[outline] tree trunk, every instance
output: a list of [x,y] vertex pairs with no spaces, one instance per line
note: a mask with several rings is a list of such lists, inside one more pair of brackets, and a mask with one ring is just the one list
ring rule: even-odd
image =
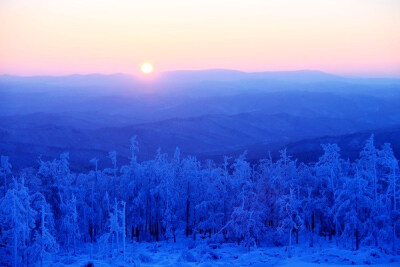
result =
[[[196,209],[194,209],[193,214],[193,226],[197,225],[196,224]],[[194,233],[193,239],[196,240],[196,233]]]
[[311,219],[312,222],[311,227],[312,233],[314,233],[315,225],[315,215],[313,211]]
[[111,258],[113,258],[113,252],[114,248],[113,250],[114,246],[113,244],[114,242],[114,235],[112,232],[111,239]]
[[159,227],[158,220],[155,224],[155,236],[157,243],[159,240]]
[[356,250],[359,250],[359,235],[358,228],[356,228],[355,232],[356,246]]
[[189,193],[190,187],[190,183],[188,183],[187,192],[186,209],[186,225],[185,234],[187,238],[189,235],[189,220],[190,206]]
[[74,257],[76,254],[76,241],[75,232],[74,235],[73,239],[74,253]]
[[42,207],[42,213],[41,230],[42,231],[41,234],[41,245],[40,243],[41,247],[40,255],[41,261],[41,267],[43,267],[43,257],[44,255],[43,251],[44,249],[43,244],[43,240],[44,236],[43,236],[45,224],[45,212],[43,204]]
[[126,233],[126,228],[125,217],[125,213],[126,205],[124,201],[123,203],[122,220],[123,227],[122,225],[123,233],[123,260],[125,264],[126,253],[125,248],[126,243],[125,245]]
[[[393,167],[393,199],[394,207],[393,209],[395,213],[397,209],[396,196],[396,174],[395,169],[396,171],[396,166],[397,162],[395,161],[394,160]],[[396,222],[394,222],[393,225],[393,238],[392,236],[393,241],[392,250],[395,251],[396,247]]]
[[16,227],[16,206],[15,199],[14,197],[13,204],[13,220],[14,224],[13,235],[14,246],[13,250],[14,262],[13,261],[14,267],[17,267],[18,265],[17,260],[18,262],[18,246],[17,242],[18,240],[17,231],[15,225]]
[[290,228],[289,233],[289,246],[288,253],[289,257],[291,257],[291,253],[292,241],[292,229],[294,228]]

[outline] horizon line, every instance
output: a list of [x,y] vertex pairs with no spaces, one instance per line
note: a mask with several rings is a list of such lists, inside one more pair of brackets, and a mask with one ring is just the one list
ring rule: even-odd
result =
[[[335,76],[338,78],[361,79],[400,79],[400,74],[390,75],[370,75],[358,73],[338,73],[328,72],[316,69],[307,69],[285,70],[271,70],[249,71],[237,69],[221,68],[206,68],[202,69],[180,69],[168,70],[157,72],[152,73],[154,74],[147,74],[147,76],[157,76],[159,75],[177,72],[194,72],[217,71],[229,71],[243,73],[247,74],[266,73],[285,73],[308,72],[312,72],[330,75]],[[87,76],[96,75],[109,76],[122,75],[134,77],[139,77],[143,76],[134,73],[120,72],[87,72],[83,73],[71,73],[49,74],[42,74],[26,75],[6,73],[0,73],[0,77],[6,76],[26,78],[43,77],[57,77],[80,76]]]

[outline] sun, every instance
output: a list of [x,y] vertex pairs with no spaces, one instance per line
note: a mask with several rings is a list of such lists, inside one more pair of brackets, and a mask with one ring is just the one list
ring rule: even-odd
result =
[[145,74],[149,74],[153,72],[153,65],[150,63],[145,63],[141,65],[141,71]]

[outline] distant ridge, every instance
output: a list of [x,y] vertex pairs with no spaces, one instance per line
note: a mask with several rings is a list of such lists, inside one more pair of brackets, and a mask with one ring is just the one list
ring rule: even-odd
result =
[[280,71],[248,72],[226,69],[209,69],[205,70],[184,70],[170,71],[162,73],[161,78],[165,80],[196,81],[231,81],[254,80],[265,80],[263,79],[297,82],[311,82],[344,80],[345,78],[324,72],[313,70]]
[[204,82],[208,81],[219,82],[255,81],[261,81],[265,80],[282,82],[303,83],[334,82],[340,82],[366,84],[400,84],[400,78],[393,78],[347,77],[324,72],[317,70],[305,70],[283,71],[271,71],[249,72],[227,69],[206,69],[202,70],[183,70],[169,71],[161,73],[160,78],[161,81],[177,82],[182,82],[186,83],[191,82]]
[[124,74],[120,73],[112,74],[103,74],[94,73],[90,74],[75,74],[56,76],[49,75],[31,76],[18,76],[5,74],[0,76],[0,82],[17,82],[37,84],[40,83],[56,85],[58,84],[67,86],[72,85],[81,85],[85,86],[101,84],[109,84],[125,82],[132,82],[136,80],[133,75]]
[[[274,71],[249,72],[227,69],[205,69],[203,70],[180,70],[161,72],[155,76],[154,82],[158,84],[168,83],[172,84],[181,83],[188,84],[188,83],[211,82],[233,82],[250,81],[259,82],[268,81],[277,82],[302,83],[339,82],[365,84],[393,84],[400,85],[400,78],[378,78],[346,77],[315,70]],[[142,83],[141,77],[128,74],[120,73],[108,74],[93,73],[91,74],[75,74],[55,76],[50,75],[30,76],[21,76],[4,74],[0,76],[0,83],[16,83],[47,84],[68,86],[73,85],[87,86],[96,85],[131,84],[138,84]]]

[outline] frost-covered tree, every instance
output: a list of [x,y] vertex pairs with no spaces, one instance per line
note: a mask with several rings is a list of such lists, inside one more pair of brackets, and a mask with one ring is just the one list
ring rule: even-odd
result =
[[173,239],[176,243],[177,213],[177,207],[178,199],[177,190],[175,189],[174,178],[174,173],[167,170],[166,171],[162,178],[161,183],[162,188],[161,189],[163,193],[161,197],[163,198],[163,202],[162,217],[161,222],[163,226],[165,232],[164,234],[167,241]]
[[192,231],[197,225],[197,220],[196,207],[200,201],[202,192],[196,189],[200,187],[201,165],[199,161],[194,157],[187,157],[181,161],[181,165],[180,169],[178,173],[178,189],[181,196],[181,203],[183,211],[183,220],[185,223],[185,234],[187,237],[193,232],[193,238],[195,238],[195,232]]
[[12,258],[11,262],[13,266],[22,266],[22,258],[23,254],[27,248],[27,246],[31,232],[35,225],[35,218],[37,213],[31,206],[31,198],[25,185],[23,180],[19,183],[15,178],[11,188],[7,190],[6,195],[1,199],[0,208],[1,240],[3,244],[7,244],[7,249],[11,250]]
[[288,233],[288,241],[289,245],[288,248],[289,256],[291,256],[292,241],[292,237],[293,231],[298,231],[303,225],[303,220],[300,215],[300,211],[301,203],[297,197],[295,190],[292,186],[289,190],[289,194],[283,195],[279,201],[280,209],[280,213],[281,217],[279,226],[277,230],[283,233],[285,232]]
[[43,261],[46,257],[52,253],[56,253],[59,249],[59,246],[56,240],[54,225],[54,220],[51,208],[42,194],[38,192],[32,195],[32,208],[37,212],[36,223],[35,222],[36,227],[33,231],[33,242],[28,249],[27,254],[27,266],[29,266],[31,262],[36,262],[40,260],[40,265],[43,266]]
[[234,196],[233,203],[234,206],[240,206],[243,200],[246,189],[251,187],[252,170],[249,163],[246,160],[246,156],[247,152],[245,152],[237,158],[231,166],[233,171],[232,176],[232,186],[233,192],[232,192]]
[[9,162],[9,160],[8,156],[5,156],[1,155],[0,160],[0,180],[1,178],[4,182],[3,185],[4,191],[4,195],[7,190],[7,176],[12,173],[11,172],[12,166]]
[[[313,172],[311,167],[303,163],[301,163],[298,168],[298,180],[296,186],[298,193],[298,199],[301,203],[300,212],[303,219],[304,227],[308,231],[309,239],[309,245],[312,247],[314,244],[314,234],[316,226],[317,216],[319,212],[322,208],[321,203],[321,196],[319,193],[319,184]],[[298,235],[298,231],[296,231],[296,243],[298,243]]]
[[368,239],[377,246],[379,242],[379,233],[380,231],[378,225],[379,221],[383,220],[381,210],[383,208],[381,204],[380,194],[381,192],[379,184],[378,167],[379,159],[378,154],[378,150],[375,146],[374,141],[374,135],[371,135],[366,141],[364,147],[360,153],[360,157],[358,161],[358,165],[357,167],[360,175],[367,181],[367,186],[366,184],[368,194],[371,199],[370,220],[368,221],[369,231]]
[[[194,157],[182,155],[178,148],[171,157],[158,150],[154,158],[140,162],[137,157],[138,147],[137,141],[134,136],[131,140],[129,163],[118,170],[115,152],[110,153],[112,168],[101,169],[98,159],[91,160],[92,168],[76,173],[69,168],[69,153],[61,154],[59,158],[48,161],[39,160],[39,169],[29,168],[20,172],[19,179],[12,182],[7,181],[7,192],[0,197],[0,245],[5,248],[6,257],[0,259],[0,264],[17,266],[33,264],[58,250],[58,241],[63,251],[81,251],[90,247],[90,255],[99,247],[98,252],[106,257],[118,255],[126,255],[126,235],[137,241],[176,241],[178,233],[185,233],[186,237],[195,239],[199,236],[209,242],[235,242],[249,248],[267,243],[279,245],[288,244],[289,252],[294,245],[308,237],[311,247],[318,236],[335,237],[337,245],[353,249],[368,246],[387,246],[391,244],[395,253],[398,249],[400,215],[398,208],[400,195],[399,164],[389,143],[377,149],[372,137],[368,139],[358,158],[352,162],[341,158],[339,147],[335,144],[322,145],[323,153],[316,163],[299,163],[283,149],[275,160],[271,155],[257,162],[247,162],[245,152],[234,160],[227,157],[221,162],[208,160],[200,161]],[[6,174],[11,177],[11,169],[8,159],[3,161],[0,175]]]
[[64,215],[61,209],[65,203],[62,201],[69,199],[71,197],[74,187],[73,185],[76,179],[76,175],[70,171],[69,164],[69,153],[62,153],[59,159],[55,159],[51,161],[42,161],[40,158],[39,161],[40,167],[37,175],[41,179],[42,183],[42,188],[41,192],[45,197],[48,201],[52,208],[52,212],[54,215],[57,230],[59,230],[62,224],[62,220]]
[[145,231],[145,205],[144,205],[146,194],[146,177],[144,177],[142,165],[138,163],[136,154],[139,150],[136,135],[131,138],[130,152],[131,152],[129,165],[121,167],[121,176],[120,180],[121,194],[119,198],[124,200],[127,204],[126,209],[129,215],[126,222],[131,229],[130,231],[132,241],[135,236],[137,241],[141,240],[139,235],[143,235]]
[[[204,192],[199,201],[199,203],[196,207],[196,212],[199,218],[198,228],[205,232],[208,231],[210,237],[212,233],[218,232],[221,228],[225,226],[228,220],[227,215],[228,197],[227,186],[228,181],[225,178],[225,174],[223,169],[214,167],[212,165],[205,169],[202,176],[201,191]],[[222,234],[226,236],[226,230],[225,228]]]
[[229,231],[230,229],[228,236],[238,243],[242,243],[246,247],[256,247],[261,239],[264,232],[264,228],[261,210],[257,203],[257,196],[251,190],[247,193],[242,195],[242,201],[241,205],[234,208],[231,216],[231,220],[227,224]]
[[76,255],[76,241],[80,238],[79,224],[77,208],[77,203],[76,198],[73,194],[70,199],[61,202],[62,207],[61,208],[64,215],[62,219],[61,225],[61,229],[64,235],[64,243],[67,251],[70,252],[70,244],[72,241],[73,247],[73,251]]
[[107,188],[111,191],[108,192],[111,192],[111,198],[115,198],[117,195],[117,187],[118,189],[117,182],[118,184],[117,175],[117,170],[118,172],[117,165],[117,152],[115,151],[110,151],[108,155],[108,156],[110,159],[112,164],[112,168],[111,169],[107,169],[105,170],[105,174],[107,174],[111,176],[107,184],[111,183],[111,188],[109,187]]
[[232,179],[232,193],[235,194],[232,202],[233,208],[230,221],[227,222],[228,236],[238,243],[242,243],[247,247],[257,246],[264,231],[262,208],[259,204],[258,195],[256,194],[254,177],[252,174],[252,169],[249,164],[245,159],[246,153],[244,153],[238,157],[232,165],[233,170]]
[[112,257],[114,254],[115,247],[116,246],[118,256],[120,252],[120,242],[122,237],[122,249],[124,256],[125,260],[125,249],[126,243],[125,245],[126,233],[126,211],[125,213],[126,207],[126,203],[123,201],[118,201],[115,199],[113,207],[109,215],[109,233],[106,237],[111,239],[111,247]]
[[57,252],[59,248],[55,238],[51,233],[47,225],[52,223],[51,219],[48,219],[49,214],[47,213],[44,204],[41,209],[40,216],[41,217],[40,221],[40,225],[39,229],[35,233],[34,242],[32,246],[29,250],[32,258],[34,261],[36,258],[40,258],[40,266],[43,266],[43,261],[46,255]]
[[346,177],[342,187],[338,194],[338,202],[340,203],[337,210],[339,217],[339,222],[343,225],[343,229],[340,235],[345,242],[345,245],[350,238],[353,249],[358,250],[360,247],[361,240],[365,237],[368,232],[366,228],[366,223],[369,219],[369,207],[371,199],[369,198],[367,190],[367,182],[359,173],[359,172],[356,166],[356,170],[353,177]]
[[378,175],[377,171],[378,157],[378,150],[374,144],[374,135],[371,135],[366,141],[365,145],[363,149],[360,153],[359,167],[360,169],[361,175],[365,176],[365,177],[368,182],[371,189],[375,206],[379,205],[378,204]]
[[381,228],[380,233],[381,231],[380,238],[381,237],[391,240],[393,250],[396,251],[397,235],[397,226],[400,220],[400,213],[397,208],[398,202],[400,197],[399,190],[399,166],[398,161],[395,157],[392,149],[390,143],[385,143],[382,147],[378,154],[379,157],[378,161],[381,167],[380,176],[381,177],[380,182],[381,191],[384,196],[380,199],[382,208],[380,209],[381,219],[384,223]]
[[324,154],[319,159],[315,166],[316,175],[318,179],[320,179],[322,184],[321,187],[324,204],[323,203],[324,210],[322,210],[323,218],[321,231],[322,230],[326,235],[328,232],[330,239],[333,234],[337,236],[339,234],[338,209],[339,204],[338,201],[338,194],[342,184],[342,161],[340,157],[340,148],[335,144],[327,144],[323,145]]

